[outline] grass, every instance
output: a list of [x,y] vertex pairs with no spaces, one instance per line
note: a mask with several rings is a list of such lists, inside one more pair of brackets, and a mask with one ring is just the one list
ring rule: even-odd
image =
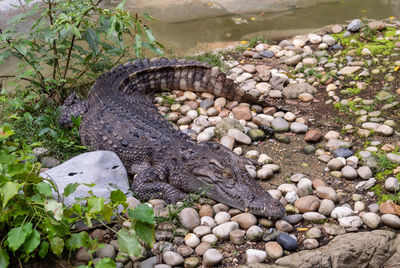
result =
[[36,144],[49,150],[48,154],[61,160],[65,160],[86,151],[86,147],[82,146],[79,136],[79,127],[81,118],[75,118],[73,127],[69,129],[61,128],[58,123],[58,119],[61,114],[61,109],[53,104],[48,102],[44,97],[43,99],[29,89],[13,94],[2,94],[0,100],[0,109],[3,111],[1,121],[12,125],[15,132],[15,138],[18,140],[28,144]]
[[186,57],[184,58],[200,61],[205,62],[211,65],[212,66],[216,66],[220,68],[220,70],[225,72],[228,68],[228,66],[224,63],[225,55],[226,57],[226,52],[220,51],[218,52],[207,52],[199,54],[194,56]]

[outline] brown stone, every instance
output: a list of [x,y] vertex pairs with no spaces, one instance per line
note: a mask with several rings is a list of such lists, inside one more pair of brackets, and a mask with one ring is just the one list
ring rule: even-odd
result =
[[231,221],[237,222],[241,228],[245,229],[246,230],[257,223],[257,218],[253,215],[249,213],[242,213],[240,214],[235,216],[231,218]]
[[185,105],[189,105],[193,110],[195,110],[199,107],[199,103],[196,101],[187,101],[186,100]]
[[319,198],[324,199],[329,199],[335,202],[335,203],[339,200],[338,196],[336,192],[333,188],[324,186],[323,186],[316,188],[316,194]]
[[312,185],[314,189],[318,189],[317,188],[322,186],[326,186],[325,182],[321,179],[315,179],[312,181]]
[[[397,90],[396,88],[396,92],[399,96],[400,94],[400,88],[398,88]],[[398,47],[400,47],[400,41],[399,43],[398,41],[399,45]]]
[[243,230],[234,230],[229,234],[229,238],[232,243],[236,245],[241,245],[245,243],[245,236],[246,232]]
[[256,71],[256,67],[252,64],[246,64],[242,66],[240,66],[244,72],[253,73]]
[[313,96],[312,94],[306,92],[301,94],[298,97],[299,100],[303,102],[308,102],[312,101],[314,97]]
[[199,211],[199,215],[200,217],[207,216],[213,217],[214,215],[212,207],[209,205],[205,205],[201,206],[201,207]]
[[276,113],[277,109],[274,107],[266,107],[263,109],[263,113],[269,115],[274,115],[272,114]]
[[400,216],[400,206],[398,205],[397,205],[391,201],[386,201],[380,205],[379,209],[382,214],[393,214],[399,216]]
[[299,198],[295,201],[294,206],[302,213],[311,212],[315,211],[319,208],[320,202],[319,198],[315,196],[311,195],[310,195]]
[[385,144],[380,148],[384,151],[391,151],[395,150],[396,147],[390,144]]
[[207,250],[211,248],[211,244],[207,242],[201,242],[195,249],[195,253],[200,256],[202,256]]
[[248,50],[247,50],[243,52],[243,56],[252,57],[255,53],[256,55],[256,52]]
[[279,243],[272,241],[274,242],[269,242],[265,244],[265,250],[268,256],[269,257],[275,259],[279,258],[283,256],[283,249]]
[[353,74],[354,73],[360,70],[362,68],[359,66],[346,66],[342,68],[339,72],[343,75]]
[[316,143],[317,142],[322,138],[323,134],[318,130],[314,129],[311,129],[307,131],[305,135],[305,141],[312,143]]
[[380,21],[373,21],[369,23],[368,24],[369,28],[371,28],[371,30],[384,30],[386,28],[386,24],[384,22]]
[[232,112],[235,118],[239,120],[251,120],[252,118],[251,112],[250,108],[242,105],[240,105],[232,109]]
[[336,34],[342,32],[343,28],[339,25],[333,25],[331,29],[332,33]]
[[228,116],[230,112],[228,109],[222,109],[222,111],[217,115],[220,116],[222,118],[224,118]]
[[265,65],[258,65],[257,64],[256,69],[258,73],[258,76],[264,81],[268,81],[270,79],[271,75],[270,71],[270,67],[269,67]]

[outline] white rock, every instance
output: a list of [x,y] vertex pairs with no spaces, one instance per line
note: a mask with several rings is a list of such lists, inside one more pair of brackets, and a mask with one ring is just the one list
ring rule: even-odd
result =
[[389,214],[385,214],[381,216],[381,219],[384,224],[393,228],[398,229],[400,228],[400,219],[397,215]]
[[278,187],[278,191],[279,189],[283,194],[287,194],[286,193],[291,191],[296,192],[297,192],[297,187],[295,185],[291,184],[282,184]]
[[273,175],[274,171],[270,168],[265,167],[264,169],[264,167],[260,169],[257,172],[257,177],[260,179],[268,179],[273,177]]
[[211,229],[215,227],[216,225],[217,227],[217,225],[215,221],[212,217],[208,216],[205,216],[201,217],[200,221],[201,225],[205,226],[209,226]]
[[301,178],[297,185],[298,188],[308,187],[312,187],[312,181],[310,179],[306,178],[302,178],[302,180]]
[[320,36],[316,34],[309,34],[308,37],[309,41],[314,44],[320,43],[322,40],[321,36]]
[[260,154],[260,155],[257,161],[262,164],[269,164],[273,162],[273,161],[268,155],[264,154]]
[[197,141],[200,142],[207,141],[211,140],[212,136],[209,133],[205,132],[201,132],[197,137]]
[[191,231],[195,228],[195,227],[200,225],[200,218],[198,213],[195,209],[191,208],[184,208],[179,214],[179,220],[183,227]]
[[265,261],[267,256],[266,252],[263,250],[249,249],[246,251],[247,263],[260,263]]
[[363,179],[367,179],[371,178],[373,174],[372,173],[371,169],[367,166],[361,166],[363,167],[359,167],[357,170],[358,175]]
[[361,201],[356,201],[354,205],[354,211],[358,211],[358,212],[366,210],[365,209],[365,204]]
[[327,45],[332,46],[336,43],[336,40],[330,35],[323,35],[322,40],[322,42],[326,43]]
[[208,226],[204,225],[200,225],[200,226],[195,227],[193,231],[194,234],[199,237],[202,237],[206,235],[211,234],[211,228]]
[[275,189],[271,189],[266,191],[276,200],[280,200],[282,196],[282,192],[279,190]]
[[203,236],[201,240],[203,242],[207,242],[211,244],[213,244],[217,242],[218,240],[218,238],[213,234],[209,234],[204,236]]
[[[64,204],[67,206],[76,203],[75,198],[82,198],[90,196],[89,191],[92,191],[95,196],[109,198],[111,192],[118,189],[124,192],[129,191],[130,187],[126,170],[122,162],[114,152],[108,151],[95,151],[82,154],[72,158],[60,165],[40,173],[41,177],[51,179],[56,185],[61,196],[64,192],[66,185],[73,183],[80,183],[75,192],[64,198]],[[89,187],[81,184],[95,184],[95,187]],[[59,195],[55,192],[53,192],[53,196],[56,200]]]
[[336,207],[331,213],[331,217],[335,219],[339,219],[345,217],[347,217],[353,214],[353,212],[351,208],[344,206],[340,206],[342,207]]
[[317,221],[326,219],[327,218],[323,215],[317,212],[307,212],[302,215],[304,220],[309,221]]
[[323,215],[327,216],[331,215],[331,214],[335,207],[335,205],[333,201],[329,199],[323,199],[320,204],[319,210],[317,211]]
[[231,217],[231,216],[228,212],[222,211],[221,211],[217,213],[214,218],[215,222],[219,225],[230,221]]
[[185,236],[184,240],[186,245],[192,248],[194,248],[200,244],[200,239],[193,233],[189,233]]
[[256,150],[252,150],[248,151],[245,155],[246,158],[257,159],[259,156],[259,152]]
[[228,135],[234,137],[237,142],[245,144],[251,144],[251,140],[250,137],[245,134],[237,129],[229,129],[228,131]]
[[390,177],[386,179],[385,183],[385,187],[388,191],[393,192],[397,192],[399,189],[400,188],[398,179],[394,177]]
[[381,217],[375,213],[371,212],[367,212],[362,216],[362,220],[365,225],[369,228],[372,229],[377,229],[381,221]]
[[285,198],[286,199],[288,203],[293,204],[298,198],[299,200],[299,198],[296,192],[292,191],[290,191],[286,193]]
[[225,240],[229,239],[229,233],[233,231],[239,229],[238,223],[236,222],[226,222],[228,223],[224,223],[214,228],[213,229],[212,231],[215,236],[220,240]]
[[339,223],[342,227],[347,228],[357,228],[361,227],[363,223],[360,217],[358,216],[349,216],[347,217],[339,218]]
[[367,181],[363,181],[359,183],[356,185],[356,189],[360,191],[364,191],[367,190],[375,185],[376,181],[376,179],[375,178],[371,178]]
[[223,256],[218,250],[211,248],[212,249],[208,249],[203,255],[203,264],[205,267],[209,267],[214,266],[221,262],[223,258]]
[[167,264],[171,266],[177,266],[183,264],[184,260],[182,256],[175,252],[171,251],[167,251],[163,253],[163,261]]

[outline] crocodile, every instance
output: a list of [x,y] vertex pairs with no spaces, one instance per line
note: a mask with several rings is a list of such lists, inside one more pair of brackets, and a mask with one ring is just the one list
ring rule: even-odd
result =
[[247,171],[248,165],[253,165],[257,162],[238,155],[216,141],[209,141],[197,143],[186,134],[178,130],[159,113],[154,101],[154,93],[166,90],[189,90],[195,92],[208,92],[234,101],[259,103],[260,101],[242,90],[239,86],[216,67],[212,67],[205,63],[193,60],[156,58],[156,59],[141,59],[116,67],[96,80],[85,100],[80,100],[75,93],[65,99],[59,123],[64,126],[70,125],[73,117],[83,116],[79,131],[82,143],[94,150],[113,150],[120,158],[130,174],[135,175],[131,187],[133,192],[141,199],[161,198],[169,203],[175,203],[189,197],[189,193],[202,191],[207,197],[235,208],[268,218],[279,218],[285,215],[285,210],[282,204],[271,196]]

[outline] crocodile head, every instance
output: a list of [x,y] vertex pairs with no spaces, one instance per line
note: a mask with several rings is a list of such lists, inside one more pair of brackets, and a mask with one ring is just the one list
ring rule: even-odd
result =
[[279,201],[274,199],[260,184],[251,177],[245,166],[255,162],[237,155],[225,147],[217,143],[209,142],[205,143],[208,150],[202,150],[202,154],[193,159],[196,163],[192,168],[191,173],[194,177],[194,184],[198,189],[202,189],[206,196],[217,201],[238,209],[254,214],[266,217],[275,218],[279,218],[285,216],[285,210],[283,206]]

